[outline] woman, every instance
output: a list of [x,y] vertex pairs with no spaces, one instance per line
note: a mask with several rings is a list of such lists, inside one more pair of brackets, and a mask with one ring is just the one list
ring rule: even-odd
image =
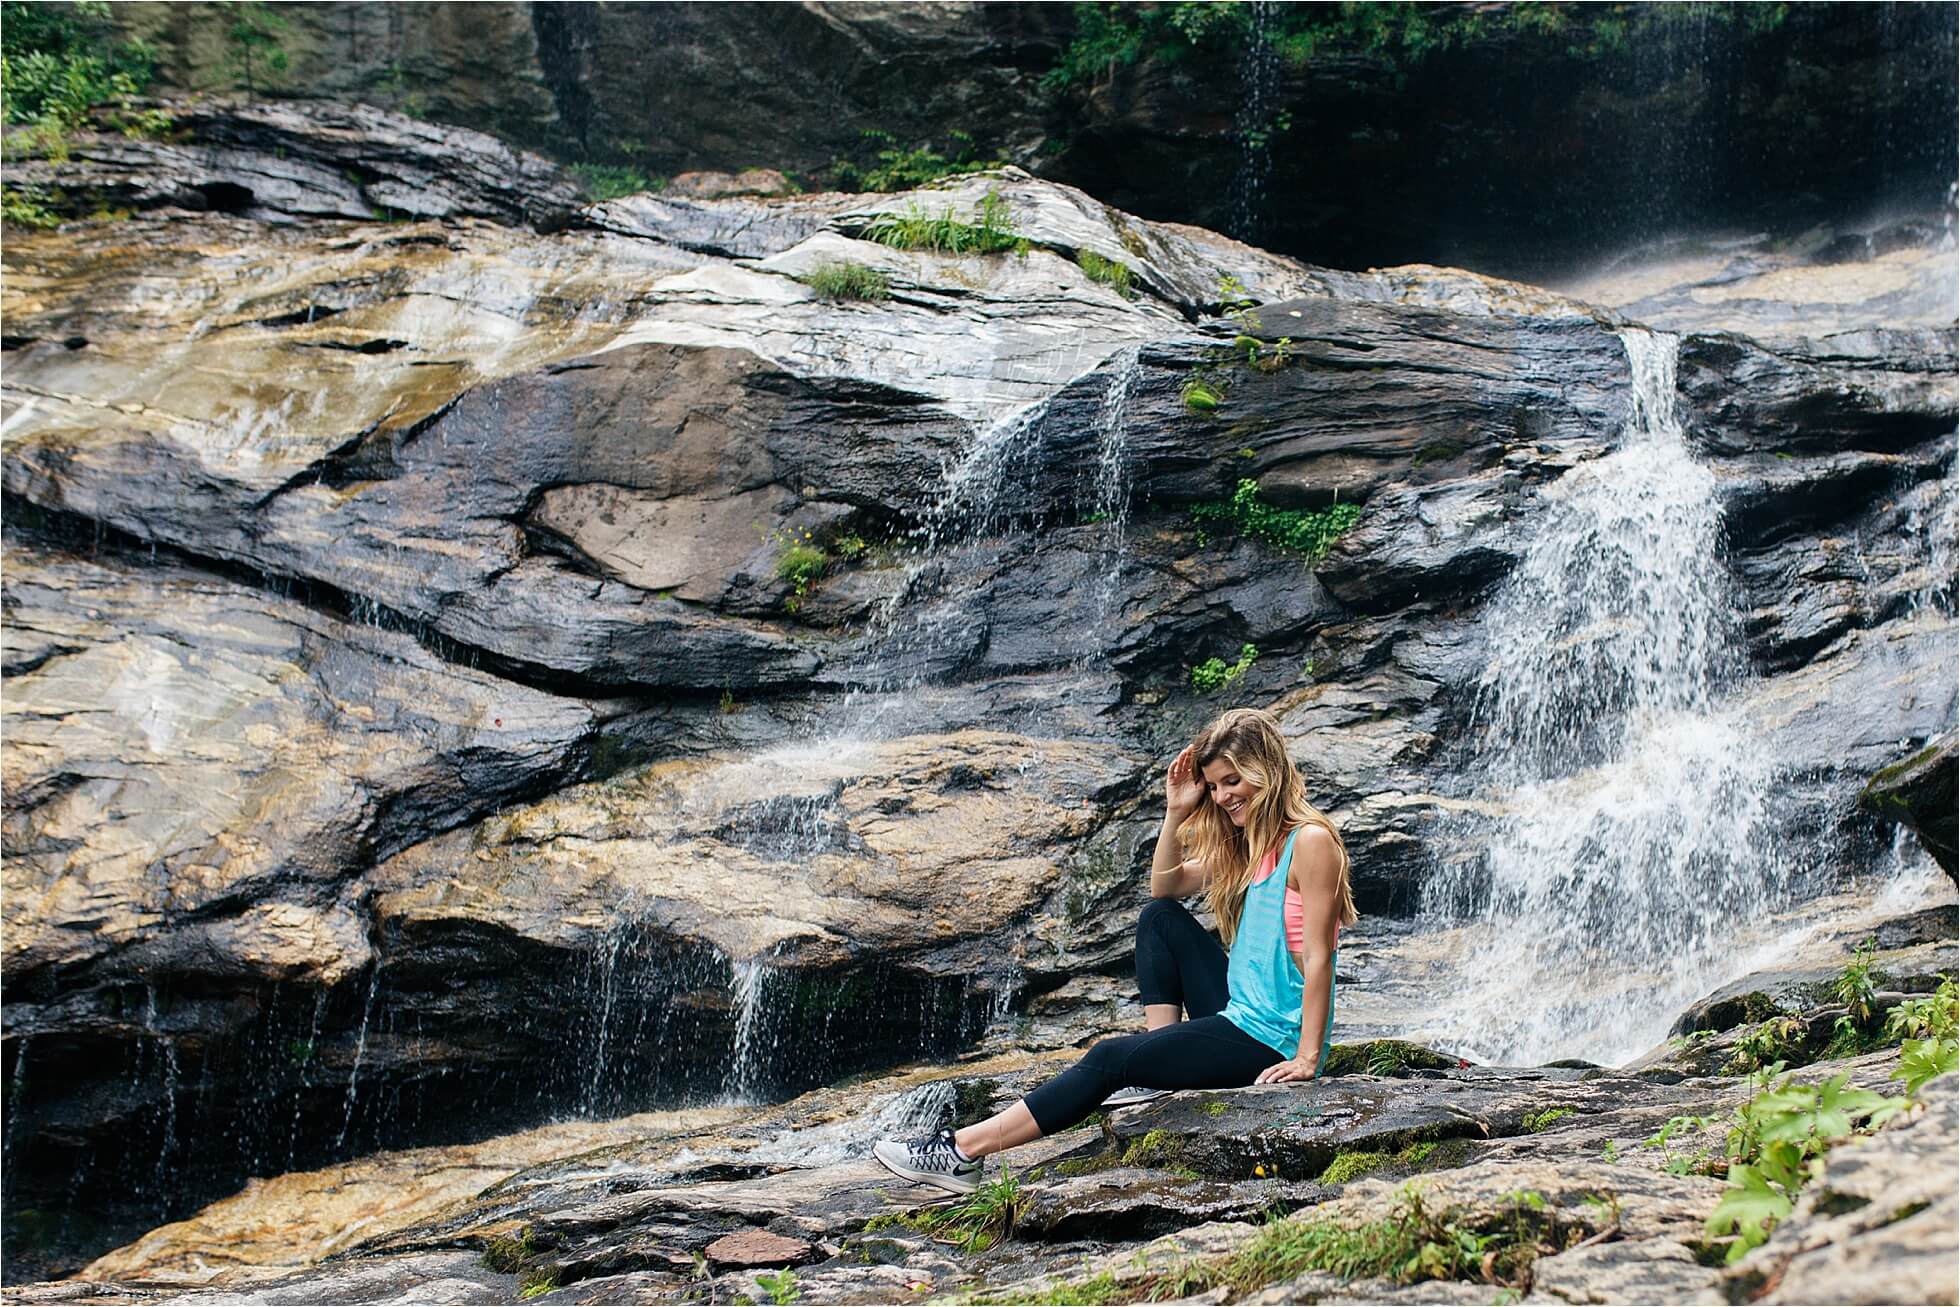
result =
[[[1151,870],[1151,895],[1138,928],[1137,969],[1147,1032],[1098,1042],[1079,1063],[989,1120],[913,1141],[882,1140],[873,1147],[877,1160],[903,1178],[964,1194],[979,1186],[983,1158],[1075,1125],[1122,1086],[1169,1091],[1311,1080],[1320,1073],[1331,1031],[1337,932],[1357,919],[1350,892],[1347,854],[1330,821],[1309,804],[1274,717],[1265,711],[1238,709],[1223,714],[1172,762],[1166,777],[1166,812]],[[1224,949],[1175,899],[1205,890]]]

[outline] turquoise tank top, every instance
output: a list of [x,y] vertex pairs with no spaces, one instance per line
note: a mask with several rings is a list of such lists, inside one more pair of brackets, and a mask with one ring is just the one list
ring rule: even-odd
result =
[[[1274,873],[1248,888],[1228,965],[1229,1002],[1222,1015],[1244,1033],[1290,1058],[1297,1056],[1303,1017],[1303,980],[1287,946],[1284,924],[1284,899],[1295,841],[1299,832],[1297,827],[1286,841]],[[1326,1026],[1323,1031],[1320,1066],[1326,1066],[1333,1016],[1334,985],[1331,972]]]

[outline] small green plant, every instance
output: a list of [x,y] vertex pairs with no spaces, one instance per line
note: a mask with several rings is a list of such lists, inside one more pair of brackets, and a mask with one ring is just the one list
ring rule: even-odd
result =
[[890,281],[883,272],[864,264],[850,261],[837,260],[820,263],[797,279],[828,301],[883,301],[890,297]]
[[1323,558],[1336,540],[1357,523],[1361,512],[1357,505],[1337,503],[1320,512],[1279,509],[1263,502],[1256,479],[1241,478],[1230,502],[1197,504],[1190,512],[1201,528],[1216,526],[1251,537],[1282,551],[1301,554],[1310,565]]
[[1877,981],[1883,980],[1883,974],[1874,965],[1875,940],[1868,938],[1857,947],[1853,961],[1844,968],[1831,984],[1832,996],[1847,1008],[1848,1015],[1861,1027],[1871,1022]]
[[793,1269],[784,1268],[776,1273],[764,1272],[756,1275],[756,1283],[769,1297],[770,1302],[780,1306],[797,1302],[802,1295]]
[[1256,352],[1257,340],[1253,334],[1262,329],[1262,322],[1256,311],[1257,303],[1252,297],[1249,289],[1237,275],[1222,273],[1219,278],[1218,290],[1221,312],[1239,326],[1240,338],[1253,340]]
[[1538,1133],[1544,1131],[1557,1122],[1574,1114],[1575,1108],[1561,1105],[1547,1108],[1539,1112],[1525,1115],[1521,1123],[1526,1133]]
[[1186,382],[1181,392],[1182,401],[1188,409],[1200,413],[1214,412],[1224,401],[1225,393],[1220,384],[1203,375],[1195,375]]
[[816,543],[814,533],[806,530],[799,534],[782,528],[774,535],[779,551],[775,565],[776,578],[792,585],[794,591],[784,606],[793,613],[799,610],[810,587],[826,570],[830,562],[829,554]]
[[284,47],[283,36],[290,28],[290,20],[274,6],[258,0],[238,0],[230,6],[232,22],[226,29],[226,62],[241,79],[248,95],[255,95],[268,84],[282,79],[289,66],[289,57]]
[[1032,245],[1016,228],[1011,203],[997,191],[988,191],[971,214],[962,217],[952,208],[930,215],[918,201],[911,202],[903,214],[885,214],[874,220],[863,232],[864,238],[895,248],[956,254],[1014,252],[1025,257]]
[[1710,1236],[1734,1235],[1726,1259],[1731,1264],[1765,1241],[1774,1225],[1793,1210],[1798,1189],[1821,1168],[1822,1153],[1839,1141],[1875,1129],[1908,1104],[1906,1098],[1889,1098],[1870,1091],[1848,1087],[1848,1076],[1840,1075],[1820,1085],[1784,1083],[1762,1090],[1739,1108],[1728,1135],[1729,1186],[1705,1225]]
[[724,715],[729,715],[739,711],[739,706],[732,692],[732,687],[725,685],[718,700],[718,711]]
[[1780,1064],[1801,1051],[1808,1038],[1808,1026],[1801,1018],[1792,1016],[1768,1019],[1738,1039],[1723,1069],[1723,1074],[1745,1074],[1757,1071],[1773,1063]]
[[1619,1160],[1620,1149],[1616,1140],[1610,1138],[1605,1141],[1602,1151],[1604,1159],[1609,1165],[1615,1163]]
[[544,1268],[532,1268],[520,1282],[520,1298],[526,1300],[539,1297],[558,1288],[558,1275],[555,1270]]
[[1182,1142],[1178,1137],[1158,1128],[1150,1131],[1132,1142],[1123,1154],[1122,1164],[1132,1166],[1152,1166],[1161,1167],[1175,1160],[1181,1151]]
[[1257,660],[1259,652],[1255,645],[1249,643],[1242,645],[1238,661],[1228,665],[1222,658],[1214,657],[1193,667],[1190,672],[1190,683],[1194,693],[1207,694],[1235,683]]
[[1076,263],[1091,280],[1108,286],[1125,299],[1135,298],[1132,272],[1128,265],[1120,261],[1107,259],[1091,250],[1081,248],[1076,255]]
[[1663,1154],[1663,1167],[1669,1174],[1684,1175],[1706,1168],[1712,1159],[1707,1153],[1700,1152],[1676,1154],[1669,1147],[1670,1142],[1679,1135],[1699,1131],[1711,1124],[1714,1118],[1683,1114],[1673,1116],[1657,1131],[1643,1142],[1644,1147],[1661,1150]]
[[663,189],[664,179],[651,178],[632,166],[582,163],[572,165],[568,169],[579,182],[584,191],[595,201],[606,201],[630,195]]

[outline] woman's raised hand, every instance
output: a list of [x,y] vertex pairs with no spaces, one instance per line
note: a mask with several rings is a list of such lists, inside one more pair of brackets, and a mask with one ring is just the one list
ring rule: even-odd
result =
[[1167,813],[1181,821],[1195,811],[1202,802],[1205,794],[1204,784],[1197,774],[1193,759],[1194,746],[1187,746],[1173,761],[1168,770],[1165,784]]

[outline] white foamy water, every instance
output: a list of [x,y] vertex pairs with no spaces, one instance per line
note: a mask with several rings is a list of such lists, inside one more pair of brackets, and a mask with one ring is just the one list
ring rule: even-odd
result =
[[1745,938],[1750,924],[1799,897],[1821,873],[1782,856],[1769,815],[1772,765],[1745,716],[1723,704],[1742,672],[1735,604],[1721,559],[1721,517],[1712,474],[1690,455],[1674,405],[1676,338],[1631,330],[1624,334],[1634,387],[1621,445],[1611,454],[1574,469],[1545,492],[1546,510],[1525,557],[1493,601],[1485,621],[1492,657],[1478,688],[1476,792],[1495,812],[1465,812],[1445,842],[1462,851],[1426,887],[1425,908],[1467,926],[1457,975],[1431,1022],[1437,1041],[1480,1059],[1518,1063],[1577,1056],[1604,1063],[1625,1061],[1658,1041],[1681,1006],[1775,953],[1776,941]]

